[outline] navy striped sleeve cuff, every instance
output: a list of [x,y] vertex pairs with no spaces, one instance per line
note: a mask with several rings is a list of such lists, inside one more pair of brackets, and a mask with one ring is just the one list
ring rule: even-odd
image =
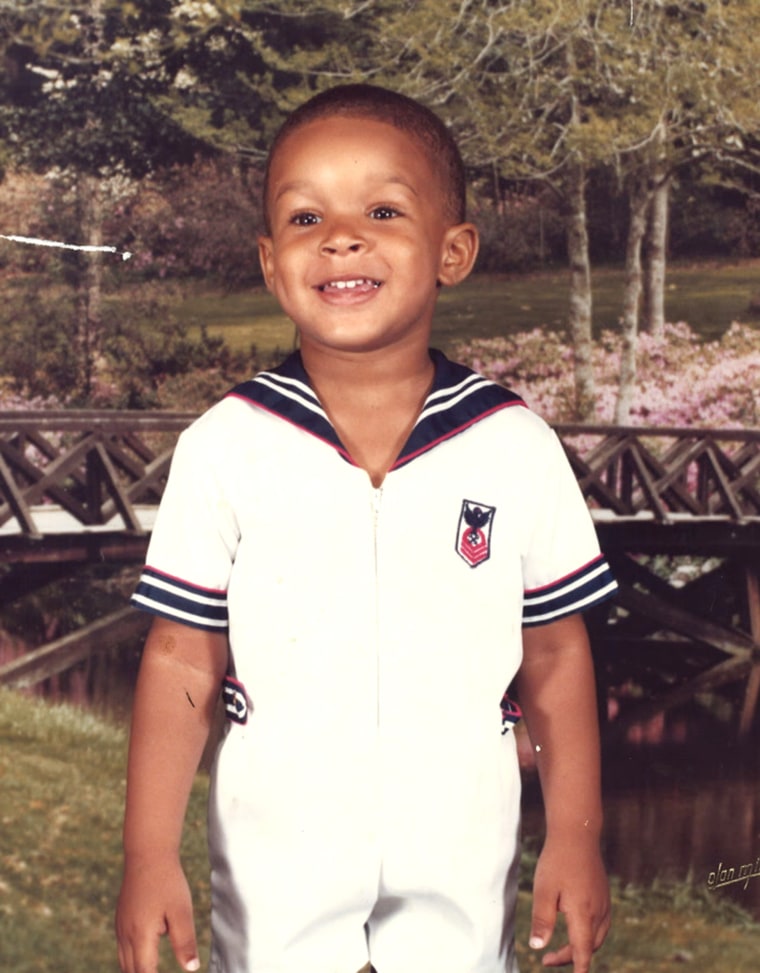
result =
[[523,625],[527,627],[549,623],[570,614],[583,611],[611,597],[617,591],[617,585],[605,557],[600,556],[569,575],[552,584],[538,588],[525,591],[523,606]]
[[132,605],[143,610],[193,627],[216,632],[226,632],[228,627],[227,592],[198,587],[146,566],[131,600]]

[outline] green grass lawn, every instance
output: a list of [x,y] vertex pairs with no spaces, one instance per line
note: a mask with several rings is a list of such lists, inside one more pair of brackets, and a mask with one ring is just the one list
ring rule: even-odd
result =
[[[531,274],[507,276],[475,276],[456,288],[442,291],[434,323],[433,343],[447,352],[457,340],[516,332],[542,325],[563,327],[567,317],[568,277],[565,269]],[[669,269],[666,309],[669,321],[685,320],[706,337],[718,336],[737,318],[745,317],[750,297],[760,291],[760,266],[756,263],[729,265],[676,266]],[[294,328],[262,286],[227,294],[201,283],[189,285],[186,298],[176,309],[180,318],[190,324],[205,323],[213,334],[223,334],[232,348],[246,349],[253,343],[266,354],[276,348],[287,350],[293,346]],[[598,270],[593,277],[595,326],[599,329],[615,327],[621,310],[623,276],[621,270]]]
[[[118,969],[112,925],[121,866],[120,837],[125,781],[126,731],[73,707],[51,706],[5,691],[0,691],[0,969],[5,973],[109,973]],[[205,865],[205,780],[199,775],[187,819],[185,854],[200,914],[208,913],[209,893]]]
[[[120,831],[123,800],[126,730],[73,707],[49,705],[0,689],[0,970],[4,973],[115,973],[117,967],[111,921],[120,876]],[[706,973],[756,973],[760,951],[760,925],[726,902],[682,884],[643,889],[614,887],[614,928],[592,966],[595,973],[662,973],[683,967]],[[199,773],[189,809],[183,855],[195,897],[202,958],[207,959],[209,892],[205,850],[205,809],[207,778]],[[518,947],[523,973],[542,969],[539,959],[528,951],[530,860],[527,855],[519,900]],[[165,949],[162,971],[178,969]]]

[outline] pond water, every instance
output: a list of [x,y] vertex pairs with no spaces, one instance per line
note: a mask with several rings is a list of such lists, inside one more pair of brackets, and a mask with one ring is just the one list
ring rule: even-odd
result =
[[[756,740],[740,748],[730,736],[695,732],[689,742],[678,745],[628,745],[606,752],[603,759],[605,825],[603,847],[608,869],[623,882],[647,886],[657,879],[687,881],[731,900],[760,920],[760,757]],[[527,837],[541,835],[543,814],[535,774],[528,772],[525,783],[524,830]]]

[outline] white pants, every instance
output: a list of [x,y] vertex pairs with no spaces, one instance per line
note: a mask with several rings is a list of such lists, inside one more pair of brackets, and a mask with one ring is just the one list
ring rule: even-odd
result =
[[513,944],[513,921],[516,896],[520,788],[513,733],[497,739],[488,756],[464,746],[451,759],[440,749],[429,749],[420,770],[418,746],[413,760],[406,759],[395,745],[364,759],[322,760],[290,762],[287,751],[264,747],[253,760],[243,737],[233,729],[221,751],[212,788],[210,818],[213,906],[212,973],[352,973],[371,962],[378,973],[518,973]]

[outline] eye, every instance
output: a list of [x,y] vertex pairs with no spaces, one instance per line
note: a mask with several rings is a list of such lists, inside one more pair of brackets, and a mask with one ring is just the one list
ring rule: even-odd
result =
[[378,220],[385,220],[392,219],[401,215],[400,211],[393,207],[385,205],[374,207],[370,212],[370,218]]
[[321,218],[314,213],[309,211],[295,213],[290,219],[289,222],[294,225],[304,227],[312,226],[318,224]]

